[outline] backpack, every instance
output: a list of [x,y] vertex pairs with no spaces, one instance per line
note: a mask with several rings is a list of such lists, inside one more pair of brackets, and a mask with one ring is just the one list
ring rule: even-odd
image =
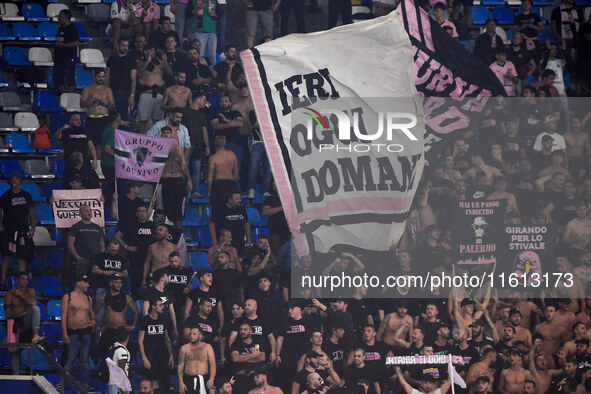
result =
[[[100,364],[97,370],[97,379],[102,382],[108,383],[110,379],[110,375],[108,365],[106,359],[102,359]],[[124,346],[120,344],[117,345],[113,344],[109,350],[109,354],[108,358],[113,359],[115,353],[117,349],[124,348]]]

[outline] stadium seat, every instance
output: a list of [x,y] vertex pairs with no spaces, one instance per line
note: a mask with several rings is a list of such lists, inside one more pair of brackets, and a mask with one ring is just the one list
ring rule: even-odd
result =
[[257,238],[258,240],[259,235],[264,234],[268,237],[269,237],[269,232],[268,228],[264,227],[257,227],[252,230],[252,238],[253,242],[256,242]]
[[6,320],[5,311],[4,304],[5,306],[5,301],[4,299],[0,299],[0,320]]
[[[30,178],[35,179],[52,179],[56,177],[52,174],[50,172],[46,162],[41,159],[32,159],[26,160],[23,164],[24,170],[29,176]],[[40,149],[39,152],[46,151],[45,149]]]
[[4,325],[0,325],[0,342],[6,342],[7,338],[7,334],[6,327]]
[[37,33],[34,26],[30,23],[24,22],[18,22],[13,25],[13,33],[17,40],[26,41],[37,41],[42,39]]
[[45,15],[45,11],[41,5],[37,3],[27,3],[22,6],[21,12],[27,21],[40,22],[50,21],[50,18]]
[[29,140],[27,136],[23,134],[8,134],[6,137],[6,144],[12,144],[11,153],[35,153],[35,149],[30,146]]
[[490,12],[489,11],[486,7],[478,6],[472,6],[471,11],[474,25],[481,25],[485,24],[486,20],[490,18],[491,16]]
[[105,23],[108,21],[110,10],[109,6],[105,4],[91,4],[87,6],[86,5],[85,10],[87,20],[101,24]]
[[78,32],[79,36],[79,40],[82,42],[91,41],[92,39],[92,37],[91,37],[87,34],[86,29],[83,24],[77,23],[72,23],[76,28]]
[[5,81],[4,76],[0,71],[0,88],[2,88],[9,87],[9,83]]
[[10,189],[10,185],[6,182],[0,182],[0,195],[4,194],[6,191]]
[[33,102],[33,106],[34,110],[44,112],[58,112],[62,110],[60,106],[56,95],[52,93],[48,92],[38,92],[34,94]]
[[40,335],[45,336],[47,344],[52,345],[59,345],[63,343],[62,338],[62,334],[61,325],[57,324],[40,324]]
[[16,40],[8,25],[4,23],[0,23],[0,41],[11,41]]
[[195,230],[195,239],[198,240],[200,246],[204,247],[208,247],[208,248],[212,246],[212,241],[207,227],[197,227]]
[[[40,316],[41,320],[48,320],[49,318],[49,317],[46,312],[44,304],[40,301],[37,301],[37,306],[39,307],[40,311]],[[28,285],[31,286],[32,283]]]
[[34,113],[28,112],[19,112],[15,114],[15,126],[22,131],[34,131],[40,127],[39,121],[37,117]]
[[63,175],[63,173],[65,169],[65,163],[63,159],[54,159],[51,165],[51,172],[57,177],[61,179]]
[[35,202],[44,202],[46,201],[44,197],[42,197],[40,193],[39,188],[35,183],[31,182],[24,182],[21,184],[21,188],[29,193]]
[[201,224],[202,220],[201,214],[198,208],[190,206],[186,208],[185,214],[185,218],[183,221],[183,225],[186,226],[197,226]]
[[56,34],[58,29],[58,25],[55,23],[42,23],[38,25],[38,33],[42,40],[47,41],[55,41]]
[[80,60],[86,67],[91,68],[105,68],[106,64],[105,60],[101,51],[97,49],[85,48],[80,51]]
[[590,16],[591,16],[591,7],[586,7],[584,10],[584,18],[585,18],[584,20],[588,21]]
[[6,47],[6,45],[3,49],[3,60],[9,64],[7,65],[16,66],[27,66],[33,64],[27,60],[27,56],[23,48],[19,47]]
[[485,6],[502,6],[506,4],[507,3],[503,0],[482,0],[482,5]]
[[555,43],[555,38],[550,26],[546,26],[544,30],[543,31],[539,33],[539,42],[541,43],[545,43],[548,39],[551,43]]
[[34,66],[41,67],[53,67],[54,63],[53,60],[52,55],[48,48],[42,47],[34,47],[29,49],[28,56],[29,61],[33,62]]
[[16,112],[20,111],[24,111],[31,108],[26,108],[26,106],[21,103],[21,99],[17,93],[10,91],[6,91],[4,92],[0,92],[0,107],[2,107],[2,111],[9,112],[13,111]]
[[[54,3],[52,4],[48,4],[46,12],[47,17],[51,18],[54,22],[57,22],[57,18],[61,10],[67,10],[69,9],[67,5],[66,4],[58,3]],[[75,21],[75,17],[71,17],[71,21]]]
[[504,25],[512,25],[515,15],[515,14],[512,8],[507,6],[502,6],[493,8],[493,18],[497,20],[499,24]]
[[34,245],[37,246],[55,246],[56,242],[51,239],[51,236],[47,228],[41,226],[37,226],[35,230],[34,237],[33,236]]
[[49,225],[47,224],[55,225],[55,220],[53,216],[53,211],[51,205],[36,205],[34,209],[35,209],[35,213],[37,222],[43,225]]
[[207,260],[207,253],[203,252],[189,252],[188,265],[191,269],[198,270],[208,268],[212,269]]
[[0,6],[0,19],[4,22],[15,22],[24,21],[24,17],[19,15],[19,10],[17,5],[13,3],[1,3]]
[[[53,370],[54,368],[53,366],[47,359],[40,351],[36,349],[32,349],[30,354],[28,350],[21,353],[21,367],[27,368],[30,364],[34,370]],[[29,359],[29,354],[31,355],[31,359]]]
[[63,295],[63,293],[60,282],[58,278],[54,276],[38,276],[36,284],[36,290],[38,295],[51,296],[59,296]]
[[[58,228],[56,227],[52,229],[51,233],[52,241],[53,239],[56,243],[61,244],[62,242],[62,234],[63,232],[61,228]],[[63,252],[62,255],[63,257]]]
[[0,169],[2,173],[2,174],[5,178],[9,178],[12,173],[16,172],[20,173],[23,178],[23,179],[28,177],[28,176],[23,170],[21,166],[17,160],[0,160]]
[[172,25],[173,24],[175,24],[175,15],[170,10],[170,6],[168,3],[164,8],[164,16],[170,17]]
[[52,319],[57,320],[61,320],[61,300],[49,300],[47,306],[47,313]]
[[248,221],[251,225],[258,226],[265,226],[267,222],[267,220],[263,220],[261,216],[259,211],[255,208],[249,207],[246,208],[247,213]]
[[[554,1],[550,0],[534,0],[533,3],[534,6],[539,7],[543,7],[552,6],[554,5]],[[585,4],[579,4],[579,2],[577,2],[577,6],[581,6]]]
[[76,88],[78,89],[82,89],[87,86],[93,83],[93,79],[92,75],[89,71],[85,70],[76,69],[75,72],[75,78]]
[[65,112],[58,112],[60,113],[55,113],[51,114],[51,130],[54,131],[59,129],[65,125],[69,123],[69,116],[71,115]]
[[[190,192],[187,200],[193,202],[191,203],[204,204],[209,204],[210,202],[208,198],[206,197],[198,199],[194,199],[190,197]],[[203,184],[199,184],[198,187],[198,192],[203,196],[207,196],[208,192],[208,188],[207,185]]]
[[85,112],[80,106],[80,101],[81,95],[77,93],[62,93],[60,96],[60,106],[66,110],[66,112]]
[[58,190],[62,189],[62,184],[59,182],[47,182],[43,183],[41,188],[42,192],[42,195],[47,199],[51,199],[49,198],[53,195],[53,190],[59,189]]
[[190,247],[194,247],[198,246],[198,242],[197,240],[192,233],[190,228],[185,227],[184,229],[183,227],[183,233],[186,245]]
[[[63,249],[58,248],[54,249],[49,249],[45,251],[45,265],[49,268],[59,270],[62,268],[64,256],[64,252]],[[55,241],[61,243],[61,232],[59,236],[59,241],[57,240]],[[62,229],[57,229],[60,230]]]
[[14,131],[18,131],[18,128],[14,126],[14,120],[12,115],[8,113],[4,113],[0,112],[0,130],[6,132]]

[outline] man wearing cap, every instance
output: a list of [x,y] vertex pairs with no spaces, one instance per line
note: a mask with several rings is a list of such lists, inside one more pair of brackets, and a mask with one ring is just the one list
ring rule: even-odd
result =
[[515,339],[517,341],[523,342],[523,343],[528,350],[532,347],[532,336],[530,331],[520,325],[522,316],[522,314],[520,310],[516,308],[512,308],[509,313],[510,324],[514,327],[516,332]]
[[254,389],[250,390],[248,394],[284,394],[279,387],[272,386],[268,384],[267,377],[268,373],[265,368],[262,368],[256,371],[255,371],[253,375],[255,387]]
[[408,308],[408,304],[406,300],[400,299],[396,312],[389,313],[380,324],[377,333],[377,339],[391,346],[393,346],[397,344],[395,337],[398,336],[402,339],[406,339],[412,331],[414,323],[412,317],[407,314]]
[[540,151],[542,148],[541,143],[544,136],[548,135],[553,138],[552,151],[559,150],[563,150],[566,155],[566,143],[563,136],[557,133],[558,118],[553,115],[547,115],[544,120],[545,131],[539,134],[536,138],[533,149]]
[[236,393],[247,393],[252,387],[252,382],[250,375],[252,372],[264,366],[268,349],[265,345],[264,341],[260,338],[252,336],[252,327],[246,322],[241,322],[239,329],[239,338],[234,342],[230,348],[231,358],[234,364],[233,369],[234,376],[236,377],[237,386]]
[[81,383],[88,392],[91,387],[87,385],[89,381],[89,354],[91,339],[93,328],[96,324],[96,320],[94,312],[92,308],[92,298],[86,294],[89,288],[89,277],[85,274],[81,274],[76,277],[76,281],[74,289],[62,297],[61,304],[61,318],[62,336],[64,344],[68,345],[67,359],[65,369],[71,374],[76,360],[79,360],[80,365],[82,372]]
[[[319,353],[314,350],[311,350],[305,354],[305,360],[304,367],[295,374],[291,387],[291,393],[301,393],[307,385],[307,377],[312,373],[318,373],[324,383],[326,382],[337,386],[341,384],[341,378],[335,372],[331,361],[325,358],[324,354]],[[320,369],[321,363],[324,367],[324,369]]]
[[[323,338],[323,332],[320,330],[314,330],[310,335],[309,340],[311,344],[311,350],[315,351],[322,356],[326,360],[330,358],[327,353],[323,350],[322,346],[324,341]],[[297,370],[300,370],[304,368],[305,364],[306,355],[305,354],[300,357],[297,366]],[[325,369],[325,363],[322,363],[320,369]]]
[[589,342],[587,338],[587,330],[585,325],[583,322],[577,321],[572,327],[573,339],[565,343],[562,348],[561,353],[565,359],[573,355],[575,355],[578,349],[578,340],[586,341],[586,346],[589,347]]
[[[99,343],[99,352],[104,359],[108,350],[115,341],[115,332],[120,328],[124,328],[129,331],[133,331],[137,323],[139,315],[138,309],[133,299],[122,291],[122,275],[118,273],[113,273],[110,278],[109,284],[110,286],[109,291],[98,297],[94,309],[95,315],[99,317],[98,325],[101,336]],[[133,320],[129,324],[127,317],[129,309],[133,314]],[[100,313],[104,308],[104,314],[101,322]]]
[[92,208],[88,205],[82,205],[79,210],[81,220],[75,224],[70,228],[67,243],[69,252],[73,261],[73,268],[76,276],[90,273],[92,268],[92,263],[96,257],[105,251],[105,244],[103,234],[101,227],[91,221],[93,217]]
[[516,348],[512,348],[510,355],[510,367],[502,370],[499,377],[499,393],[506,394],[518,394],[523,393],[523,391],[525,380],[532,379],[531,372],[523,368],[523,354]]
[[337,322],[335,325],[329,328],[329,336],[328,340],[322,342],[322,349],[325,354],[332,360],[334,368],[337,374],[341,375],[343,371],[344,367],[345,345],[344,347],[343,340],[345,330],[343,325]]
[[190,328],[189,337],[189,342],[181,347],[179,352],[177,372],[179,384],[179,394],[198,394],[208,392],[213,392],[215,389],[214,382],[216,374],[216,363],[214,351],[211,345],[202,341],[203,331],[200,326]]
[[208,268],[198,271],[197,276],[200,285],[190,291],[186,300],[184,312],[184,320],[186,320],[191,314],[195,312],[201,299],[204,298],[208,298],[211,300],[213,309],[212,313],[212,317],[218,320],[220,329],[224,324],[224,313],[221,299],[218,296],[212,288],[213,280],[213,276],[212,271]]
[[451,324],[443,321],[438,323],[438,327],[436,332],[437,336],[433,343],[433,355],[450,355],[453,349],[449,342],[451,335]]
[[[468,339],[468,344],[476,349],[480,353],[483,347],[488,345],[494,347],[495,343],[494,339],[495,337],[497,342],[499,339],[497,331],[494,325],[488,325],[481,319],[477,319],[469,326],[471,330],[471,338]],[[484,335],[485,327],[489,327],[493,336],[493,338],[488,337]]]
[[[107,250],[96,257],[93,262],[92,271],[93,276],[92,279],[93,288],[95,291],[95,296],[98,300],[110,287],[109,283],[114,274],[118,274],[120,279],[126,282],[128,277],[128,265],[127,261],[120,252],[120,243],[114,238],[112,238],[109,243]],[[124,287],[128,289],[128,285]]]
[[[21,189],[22,178],[19,172],[13,172],[10,176],[9,182],[10,188],[0,198],[0,206],[3,216],[2,224],[0,225],[1,251],[3,256],[0,289],[5,291],[9,289],[6,283],[6,278],[11,258],[16,255],[19,271],[25,271],[27,258],[33,254],[33,238],[35,231],[36,219],[33,199],[29,193]],[[29,229],[29,220],[31,224]]]

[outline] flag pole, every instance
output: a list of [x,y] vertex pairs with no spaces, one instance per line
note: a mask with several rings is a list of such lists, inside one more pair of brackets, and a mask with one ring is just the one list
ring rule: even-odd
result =
[[455,394],[453,370],[452,369],[453,367],[452,362],[451,358],[452,359],[451,355],[448,355],[448,374],[450,375],[451,385],[451,390],[452,394]]
[[[117,198],[118,197],[118,183],[116,175],[115,176],[115,181],[114,185],[115,193],[117,194]],[[117,211],[117,221],[119,221],[119,213],[118,198],[116,200],[115,202]]]
[[150,204],[148,209],[148,213],[152,210],[153,206],[153,200],[156,195],[157,191],[158,188],[160,183],[160,179],[159,179],[154,189],[154,191],[152,197],[150,201]]

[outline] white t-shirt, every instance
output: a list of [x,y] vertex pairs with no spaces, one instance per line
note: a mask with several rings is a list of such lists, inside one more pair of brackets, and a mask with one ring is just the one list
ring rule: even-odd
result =
[[117,366],[119,366],[121,361],[125,361],[125,365],[123,369],[127,376],[129,376],[129,369],[131,358],[130,353],[125,346],[119,343],[120,342],[115,342],[113,346],[116,349],[113,355],[112,359]]
[[117,19],[119,19],[126,22],[130,20],[131,12],[135,12],[135,5],[132,5],[131,10],[120,5],[118,1],[115,1],[111,6],[110,16],[110,20]]
[[[441,389],[440,390],[439,388],[434,391],[433,391],[429,394],[442,394]],[[413,389],[412,392],[412,394],[426,394],[415,389]]]
[[552,147],[552,151],[559,150],[566,150],[566,144],[563,136],[557,133],[552,134],[546,133],[548,132],[544,132],[537,135],[533,148],[535,150],[542,151],[542,138],[546,135],[550,135],[554,139]]

